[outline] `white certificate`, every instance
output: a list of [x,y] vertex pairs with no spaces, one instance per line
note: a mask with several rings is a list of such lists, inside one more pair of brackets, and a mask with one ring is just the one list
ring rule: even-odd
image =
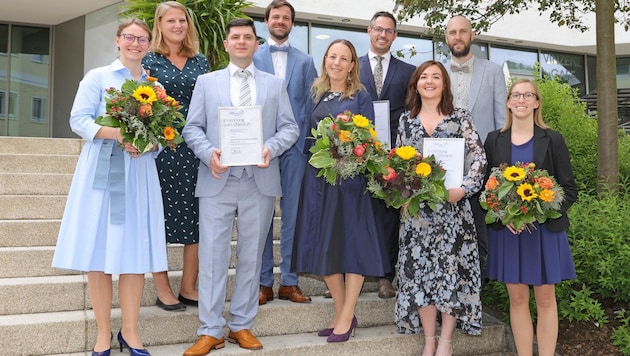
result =
[[463,179],[464,159],[464,138],[424,138],[423,143],[423,155],[425,156],[434,155],[436,159],[446,171],[445,180],[445,187],[448,189],[457,187],[461,187]]
[[221,151],[221,163],[228,166],[237,166],[254,165],[263,163],[263,159],[262,155],[263,147],[262,110],[262,106],[249,106],[245,107],[218,107],[219,146]]
[[374,120],[375,130],[377,134],[377,138],[386,146],[391,148],[390,137],[390,109],[389,100],[381,100],[377,101],[373,101],[375,116]]

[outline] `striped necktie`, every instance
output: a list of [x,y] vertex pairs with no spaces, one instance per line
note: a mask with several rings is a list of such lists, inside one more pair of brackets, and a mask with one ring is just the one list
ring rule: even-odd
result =
[[237,74],[241,79],[240,91],[239,98],[239,106],[251,106],[252,102],[251,93],[248,81],[248,77],[250,76],[250,72],[246,70],[237,70]]

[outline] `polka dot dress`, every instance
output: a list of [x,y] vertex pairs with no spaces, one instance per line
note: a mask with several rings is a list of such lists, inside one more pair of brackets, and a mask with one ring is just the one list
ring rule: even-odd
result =
[[[194,196],[199,160],[184,142],[174,151],[168,148],[163,150],[156,161],[160,180],[163,199],[167,242],[172,243],[193,244],[199,242],[198,216],[198,199]],[[167,93],[183,105],[182,112],[186,116],[197,77],[209,71],[210,67],[206,58],[200,54],[188,59],[182,70],[173,65],[165,56],[149,52],[143,60],[144,68],[150,71],[150,75],[157,78],[159,83],[163,85]]]

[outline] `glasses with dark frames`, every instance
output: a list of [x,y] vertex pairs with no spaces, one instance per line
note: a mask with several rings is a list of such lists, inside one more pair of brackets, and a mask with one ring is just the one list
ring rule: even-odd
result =
[[130,34],[126,34],[124,33],[119,36],[120,37],[127,43],[131,44],[136,40],[137,40],[139,45],[145,45],[149,43],[149,38],[144,36],[137,36]]

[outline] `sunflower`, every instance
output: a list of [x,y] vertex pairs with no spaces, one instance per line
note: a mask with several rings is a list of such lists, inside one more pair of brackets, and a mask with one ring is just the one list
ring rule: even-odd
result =
[[525,176],[526,174],[523,168],[517,167],[515,166],[511,166],[506,168],[503,174],[506,180],[515,182],[521,180],[526,177]]
[[166,140],[173,140],[175,137],[175,130],[170,126],[168,126],[164,128],[164,136]]
[[396,149],[395,153],[396,151],[397,156],[404,160],[409,160],[415,157],[417,152],[415,148],[411,146],[402,146],[397,148]]
[[425,162],[422,162],[418,164],[416,168],[416,174],[426,177],[430,175],[432,171],[431,165]]
[[157,100],[157,96],[154,90],[149,86],[145,85],[141,85],[133,91],[133,97],[139,102],[144,104],[148,104],[150,105]]
[[517,190],[517,194],[520,196],[523,201],[530,201],[538,197],[538,195],[534,190],[531,184],[527,183],[524,183],[519,186]]

